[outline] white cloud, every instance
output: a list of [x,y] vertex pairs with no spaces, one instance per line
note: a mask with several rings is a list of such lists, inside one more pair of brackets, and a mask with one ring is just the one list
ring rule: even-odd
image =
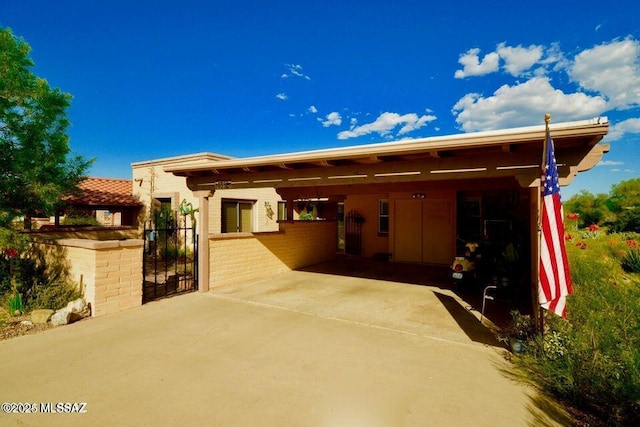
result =
[[471,76],[479,76],[491,73],[498,70],[499,62],[499,55],[494,52],[486,54],[481,62],[479,58],[480,48],[473,48],[470,49],[459,57],[458,62],[463,66],[463,70],[456,70],[454,77],[459,79]]
[[288,68],[289,74],[283,74],[282,77],[285,78],[289,77],[289,75],[305,79],[306,80],[310,80],[309,76],[304,74],[303,72],[303,68],[301,65],[297,64],[286,64],[284,65]]
[[609,133],[606,137],[606,141],[613,141],[621,139],[625,134],[640,134],[640,118],[631,118],[611,126]]
[[456,118],[456,122],[467,132],[488,130],[539,123],[543,123],[544,113],[550,113],[555,122],[574,120],[578,118],[590,118],[598,115],[606,110],[606,101],[600,96],[590,96],[583,93],[566,94],[560,90],[553,88],[548,77],[535,77],[524,83],[518,84],[513,86],[505,85],[496,90],[492,96],[485,97],[476,93],[467,94],[454,105],[452,111]]
[[593,91],[600,93],[607,98],[611,108],[622,109],[630,108],[640,105],[640,42],[631,38],[617,40],[599,45],[591,49],[587,49],[575,56],[573,64],[568,71],[570,78],[584,88]]
[[623,165],[624,163],[625,162],[617,161],[607,160],[605,161],[601,161],[596,165],[599,166],[612,166]]
[[397,135],[402,135],[425,126],[429,122],[436,120],[436,117],[432,115],[424,115],[419,117],[414,113],[399,115],[398,113],[384,112],[373,122],[353,128],[347,131],[338,132],[338,139],[348,139],[372,133],[377,133],[382,136],[387,136],[398,126],[402,126]]
[[497,48],[497,54],[503,59],[505,63],[503,67],[507,72],[513,76],[520,76],[526,71],[530,69],[542,59],[544,50],[542,46],[532,45],[526,48],[519,45],[515,47],[508,46],[504,43],[500,43]]
[[354,117],[350,119],[350,130],[353,130],[355,127],[358,121],[357,118]]
[[275,96],[276,98],[281,100],[284,101],[288,99],[288,96],[284,93],[280,93]]
[[342,124],[342,119],[341,115],[337,112],[331,112],[326,116],[326,120],[321,122],[324,127],[328,127],[334,125],[338,126]]
[[548,69],[553,63],[556,71],[566,67],[566,61],[557,43],[552,44],[546,48],[540,45],[531,45],[525,48],[521,45],[515,46],[508,46],[505,42],[498,44],[495,51],[485,55],[481,62],[479,56],[480,48],[470,49],[459,57],[458,62],[464,66],[463,70],[457,70],[454,75],[455,78],[463,78],[471,76],[480,76],[499,71],[500,65],[509,74],[515,77],[530,75],[547,75]]
[[312,105],[308,108],[308,112],[315,114],[318,112],[317,108],[313,105]]

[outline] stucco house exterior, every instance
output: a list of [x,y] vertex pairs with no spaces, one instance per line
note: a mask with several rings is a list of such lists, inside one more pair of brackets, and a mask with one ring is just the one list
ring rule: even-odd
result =
[[[198,208],[199,252],[199,290],[203,291],[252,279],[264,278],[292,269],[331,259],[341,252],[387,259],[401,268],[405,262],[449,266],[456,253],[456,242],[486,239],[515,241],[525,262],[523,276],[533,293],[537,287],[538,232],[541,166],[545,129],[545,125],[492,131],[246,158],[234,158],[207,153],[133,163],[134,194],[149,205],[153,199],[176,206],[185,198]],[[578,173],[589,170],[609,151],[609,145],[599,143],[607,133],[609,124],[605,117],[550,125],[562,185],[568,185]],[[297,221],[301,213],[311,212],[315,221]],[[251,221],[242,223],[244,215]]]

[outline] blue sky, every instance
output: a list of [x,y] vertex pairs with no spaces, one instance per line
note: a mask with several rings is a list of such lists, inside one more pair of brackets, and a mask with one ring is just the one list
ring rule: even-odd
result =
[[544,124],[544,113],[551,113],[553,123],[607,116],[612,125],[606,140],[612,149],[597,167],[581,175],[562,192],[565,199],[585,188],[593,193],[607,193],[614,182],[640,177],[640,4],[630,0],[612,2],[574,1],[544,2],[451,1],[447,2],[404,1],[217,1],[213,2],[113,1],[108,2],[0,0],[0,26],[9,27],[31,45],[36,74],[74,97],[69,113],[72,151],[97,160],[89,173],[94,176],[131,178],[130,162],[206,151],[240,157],[290,152],[539,124]]

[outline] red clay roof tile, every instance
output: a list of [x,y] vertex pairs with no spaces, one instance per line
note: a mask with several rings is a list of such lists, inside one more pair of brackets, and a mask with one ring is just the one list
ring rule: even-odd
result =
[[80,183],[79,187],[81,194],[77,196],[71,196],[65,197],[65,201],[72,205],[111,206],[139,206],[143,204],[137,198],[132,195],[132,181],[123,179],[100,178],[90,177]]

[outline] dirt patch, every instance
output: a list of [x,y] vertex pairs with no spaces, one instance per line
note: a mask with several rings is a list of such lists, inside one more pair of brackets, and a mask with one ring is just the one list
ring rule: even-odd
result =
[[0,314],[0,340],[5,340],[24,335],[33,334],[38,333],[55,327],[49,322],[45,324],[23,324],[22,322],[30,321],[31,320],[29,315],[2,317]]

